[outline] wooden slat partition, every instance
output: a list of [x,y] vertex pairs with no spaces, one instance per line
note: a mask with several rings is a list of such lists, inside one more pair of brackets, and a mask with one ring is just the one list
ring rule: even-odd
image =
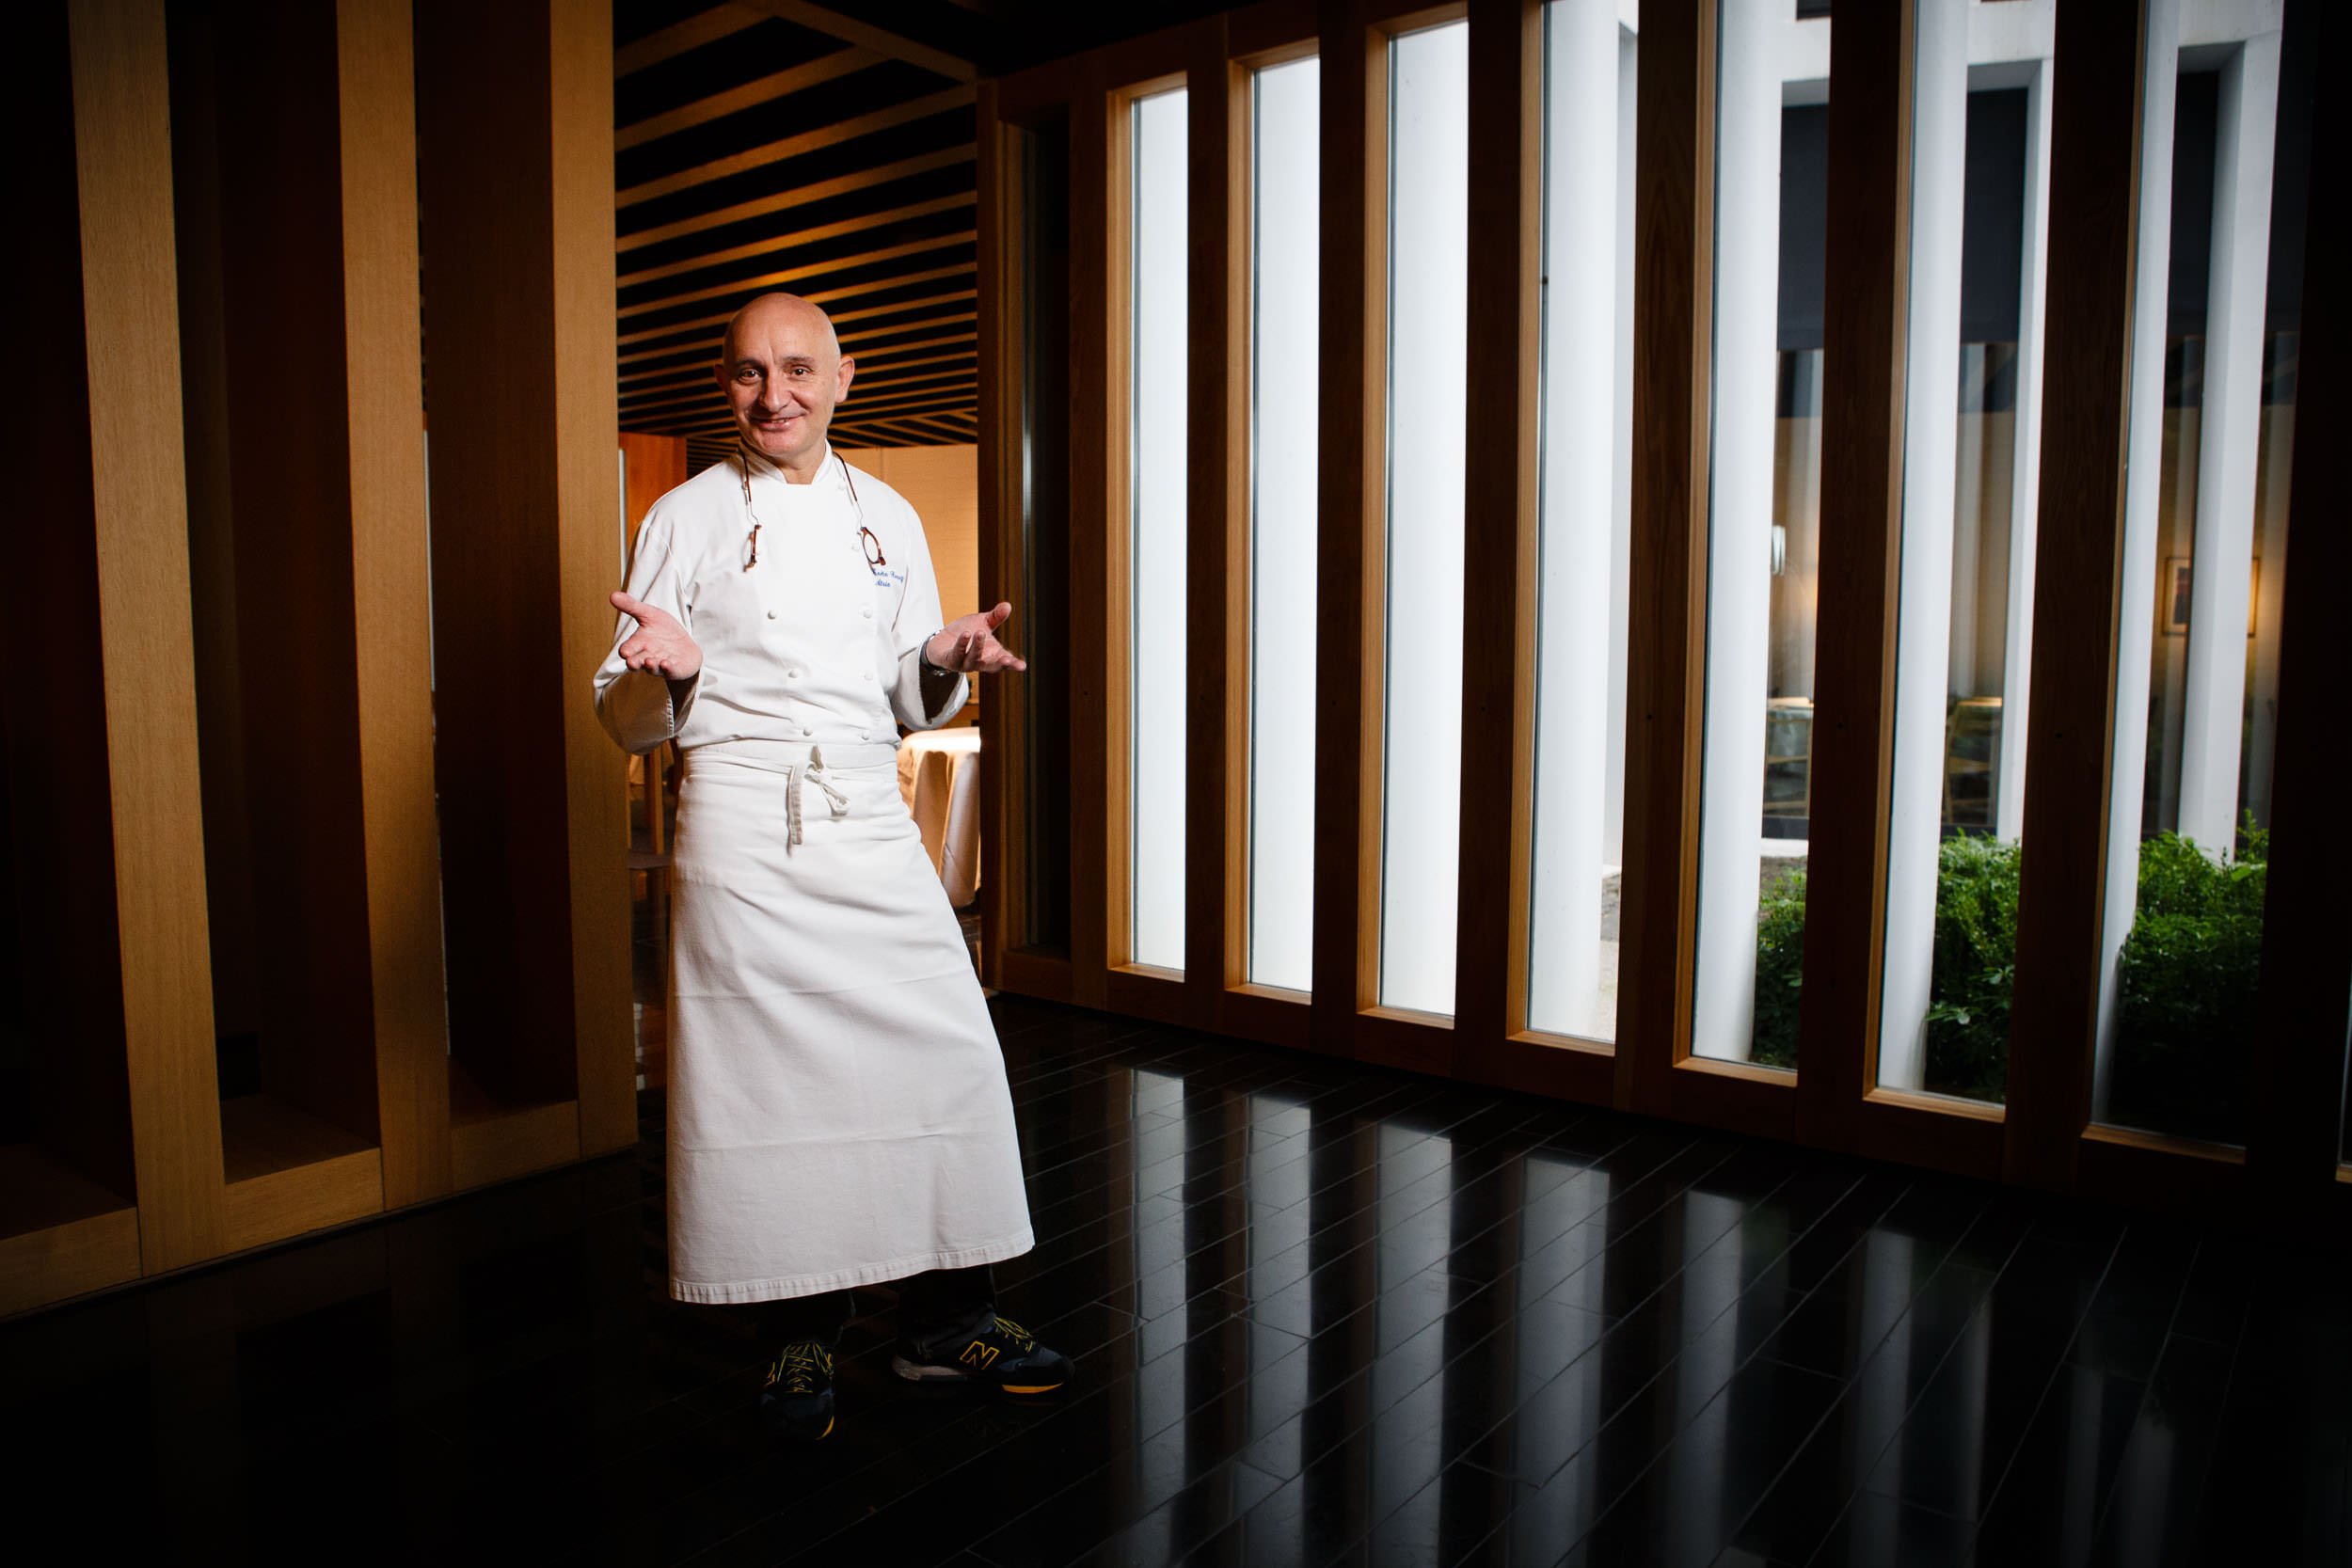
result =
[[226,1243],[199,798],[180,387],[167,52],[162,0],[76,0],[70,9],[92,498],[124,1030],[143,1261],[151,1272],[217,1255]]
[[[999,118],[997,83],[980,83],[977,125],[979,254],[990,307],[979,325],[977,345],[984,405],[1020,409],[1024,406],[1017,347],[1023,337],[1022,184],[1014,144],[1021,133]],[[1000,761],[980,773],[982,983],[1002,986],[1002,956],[1010,931],[1027,932],[1026,827],[1006,766]],[[1023,506],[1020,461],[1001,442],[983,442],[977,447],[978,586],[983,603],[1012,602],[1020,614],[1030,613],[1015,539]],[[993,694],[987,744],[1000,755],[1024,756],[1031,703],[1026,689]]]
[[601,5],[480,8],[430,0],[417,13],[432,500],[437,736],[453,1064],[468,1082],[454,1117],[468,1126],[576,1101],[577,1141],[556,1158],[624,1144],[633,1136],[622,759],[595,720],[588,678],[612,636],[605,595],[621,576],[614,447],[616,368],[610,331],[594,324],[613,291],[610,24]]
[[1799,1051],[1798,1125],[1804,1135],[1826,1142],[1851,1135],[1865,1093],[1874,1085],[1894,742],[1895,658],[1902,549],[1911,164],[1912,5],[1856,7],[1836,17],[1831,35],[1832,103],[1827,182],[1825,315],[1820,450],[1820,533],[1804,968]]
[[1117,329],[1109,309],[1114,258],[1110,252],[1113,166],[1107,87],[1098,68],[1087,73],[1071,100],[1069,164],[1070,284],[1069,512],[1070,517],[1068,624],[1073,654],[1069,681],[1071,801],[1071,968],[1073,999],[1098,1007],[1105,999],[1110,951],[1107,925],[1113,863],[1123,863],[1123,846],[1113,845],[1109,705],[1121,678],[1109,666],[1110,627],[1116,626],[1108,534],[1115,523],[1110,496],[1112,344]]
[[1380,230],[1387,186],[1384,56],[1374,46],[1361,0],[1328,0],[1319,8],[1322,214],[1319,341],[1322,367],[1318,441],[1318,524],[1315,734],[1314,863],[1311,1038],[1320,1050],[1353,1055],[1357,1013],[1375,999],[1367,988],[1376,972],[1378,916],[1364,901],[1377,887],[1377,812],[1365,800],[1361,781],[1377,770],[1377,578],[1373,520],[1383,488],[1381,364],[1385,354],[1385,247]]
[[25,1135],[0,1151],[0,1313],[136,1275],[141,1265],[125,1044],[95,531],[72,92],[66,12],[53,6],[27,12],[0,65],[0,120],[13,152],[0,171],[8,208],[23,227],[18,288],[51,307],[22,313],[14,351],[44,371],[0,383],[0,452],[21,486],[10,549],[31,591],[16,608],[17,635],[50,652],[50,673],[0,686],[0,743],[7,771],[9,955],[24,1037],[40,1044],[27,1054],[23,1092],[9,1108]]
[[1631,504],[1634,546],[1629,566],[1626,776],[1616,1102],[1661,1114],[1672,1106],[1675,1064],[1689,1053],[1695,943],[1698,800],[1703,670],[1712,299],[1715,0],[1682,0],[1645,8],[1638,66]]
[[[610,16],[596,5],[479,11],[437,4],[416,28],[407,0],[234,0],[170,19],[156,0],[77,3],[37,12],[7,64],[13,206],[40,239],[25,247],[41,309],[20,334],[49,372],[0,421],[40,522],[20,547],[42,591],[19,615],[57,665],[40,690],[8,698],[12,921],[26,1016],[42,1037],[0,1165],[0,1314],[634,1141],[621,758],[595,721],[588,678],[611,634],[605,594],[618,578]],[[437,801],[420,336],[420,196],[432,255],[444,537]],[[440,812],[475,853],[450,879],[462,1054],[453,1067],[443,1001]],[[215,1030],[260,1032],[262,1094],[220,1100]],[[251,940],[222,971],[254,980],[215,1007],[208,902]],[[430,125],[420,191],[413,39],[422,37]],[[199,744],[199,681],[219,697]]]
[[1543,9],[1530,0],[1472,0],[1470,16],[1469,226],[1482,242],[1470,247],[1467,325],[1464,666],[1455,1072],[1606,1103],[1613,1089],[1610,1050],[1526,1036],[1538,627],[1543,232]]
[[360,800],[384,1204],[401,1206],[450,1191],[439,859],[434,783],[428,550],[420,340],[413,20],[409,0],[338,0],[336,64],[340,87],[343,294]]
[[617,347],[608,322],[615,285],[612,29],[608,0],[549,0],[548,151],[551,166],[550,314],[554,332],[554,496],[559,520],[560,662],[558,689],[548,695],[562,714],[567,813],[573,1029],[580,1154],[592,1155],[633,1144],[637,1130],[629,973],[629,917],[626,898],[626,794],[616,786],[624,767],[593,710],[585,679],[611,645],[614,617],[605,597],[623,573],[607,524],[616,514]]
[[1248,131],[1248,96],[1230,54],[1224,19],[1200,26],[1186,54],[1188,137],[1187,577],[1185,847],[1185,1006],[1193,1021],[1205,1022],[1219,1017],[1230,989],[1241,982],[1246,956],[1248,562],[1248,219],[1242,173]]
[[2072,0],[2058,9],[2055,71],[2065,83],[2054,99],[2042,430],[2026,796],[2004,1171],[2010,1180],[2057,1187],[2073,1183],[2079,1137],[2088,1122],[2098,1010],[2115,664],[2124,608],[2120,601],[2138,181],[2142,18],[2134,0]]

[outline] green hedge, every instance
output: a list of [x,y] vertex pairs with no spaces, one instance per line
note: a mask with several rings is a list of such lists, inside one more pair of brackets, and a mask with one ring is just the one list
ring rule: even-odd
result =
[[[2236,856],[2217,863],[2174,833],[2145,839],[2140,849],[2137,918],[2122,952],[2112,1115],[2121,1121],[2184,1134],[2233,1140],[2240,1138],[2246,1088],[2242,1049],[2257,983],[2268,835],[2247,818]],[[2020,861],[2018,845],[1972,835],[1947,839],[1940,848],[1925,1069],[1926,1086],[1934,1091],[1995,1101],[2005,1099]],[[1778,878],[1760,900],[1753,1059],[1771,1066],[1794,1067],[1803,967],[1805,878],[1795,871]]]
[[2144,842],[2139,859],[2137,916],[2120,956],[2118,1017],[2109,1116],[2118,1122],[2182,1135],[2242,1143],[2249,1085],[2244,1041],[2251,1027],[2259,968],[2268,845],[2268,832],[2255,828],[2249,814],[2242,827],[2237,856],[2217,863],[2185,839],[2169,833]]

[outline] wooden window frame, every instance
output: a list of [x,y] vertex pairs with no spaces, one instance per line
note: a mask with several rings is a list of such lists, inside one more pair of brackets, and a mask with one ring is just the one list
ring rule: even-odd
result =
[[[1540,0],[1274,0],[981,86],[984,581],[1007,581],[1012,474],[1010,279],[1018,273],[998,126],[1067,118],[1072,132],[1073,949],[1067,958],[1008,949],[1009,868],[1022,856],[1008,788],[993,771],[987,973],[1005,988],[1292,1047],[1971,1175],[2170,1204],[2217,1204],[2262,1192],[2284,1212],[2352,1213],[2352,1171],[2339,1163],[2352,916],[2330,894],[2352,874],[2317,818],[2333,768],[2318,684],[2332,654],[2323,603],[2347,543],[2323,528],[2286,589],[2275,814],[2300,845],[2272,870],[2248,1148],[2233,1150],[2089,1124],[2137,160],[2140,0],[2073,0],[2058,8],[2038,572],[2021,925],[2009,1101],[2004,1107],[1877,1086],[1890,806],[1914,87],[1912,9],[1861,8],[1835,34],[1815,834],[1799,1073],[1695,1057],[1692,1053],[1708,532],[1717,0],[1655,0],[1644,8],[1636,109],[1632,508],[1618,1038],[1613,1043],[1530,1030],[1526,1018],[1539,490],[1542,12]],[[1474,249],[1465,394],[1466,543],[1514,570],[1466,581],[1461,895],[1454,1017],[1377,1005],[1383,559],[1385,555],[1387,42],[1468,16]],[[1323,60],[1313,992],[1245,981],[1248,927],[1250,72],[1310,53]],[[1189,459],[1186,970],[1180,980],[1112,964],[1123,877],[1123,456],[1105,440],[1123,406],[1119,109],[1136,87],[1182,76],[1190,89],[1189,244],[1196,385],[1221,388],[1223,418],[1200,417]],[[2321,429],[2342,404],[2343,316],[2320,290],[2306,306],[2297,423]],[[2328,515],[2342,483],[2306,440],[2296,454],[2289,515]],[[2342,272],[2341,236],[2309,228],[2309,277]],[[2312,167],[2342,144],[2344,116],[2321,113]],[[2336,31],[2343,18],[2291,11],[2289,26]]]

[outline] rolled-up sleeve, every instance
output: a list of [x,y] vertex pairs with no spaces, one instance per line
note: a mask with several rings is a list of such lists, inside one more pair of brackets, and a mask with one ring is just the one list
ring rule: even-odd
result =
[[904,542],[900,546],[909,577],[893,628],[893,645],[899,653],[890,694],[894,717],[910,729],[934,729],[954,716],[965,703],[969,692],[969,676],[959,675],[936,710],[926,710],[921,657],[923,645],[944,624],[932,562],[920,521],[910,506],[903,513]]
[[[596,700],[600,721],[616,741],[630,753],[645,753],[675,736],[686,723],[702,679],[699,674],[681,699],[674,699],[669,679],[659,674],[628,669],[621,660],[618,648],[638,628],[635,619],[619,613],[612,647],[596,674]],[[671,523],[657,507],[640,529],[626,591],[633,597],[688,624]]]

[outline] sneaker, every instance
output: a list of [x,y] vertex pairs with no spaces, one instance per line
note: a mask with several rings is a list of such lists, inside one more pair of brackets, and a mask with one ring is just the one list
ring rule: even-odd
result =
[[818,1340],[803,1340],[785,1345],[770,1368],[760,1398],[761,1412],[771,1429],[779,1436],[799,1441],[817,1441],[830,1434],[834,1423],[834,1351]]
[[1013,1395],[1042,1395],[1059,1390],[1074,1371],[1069,1357],[1040,1344],[1025,1328],[1002,1316],[993,1316],[989,1325],[962,1341],[924,1352],[909,1346],[893,1357],[892,1370],[903,1379],[919,1382],[950,1382],[990,1386]]

